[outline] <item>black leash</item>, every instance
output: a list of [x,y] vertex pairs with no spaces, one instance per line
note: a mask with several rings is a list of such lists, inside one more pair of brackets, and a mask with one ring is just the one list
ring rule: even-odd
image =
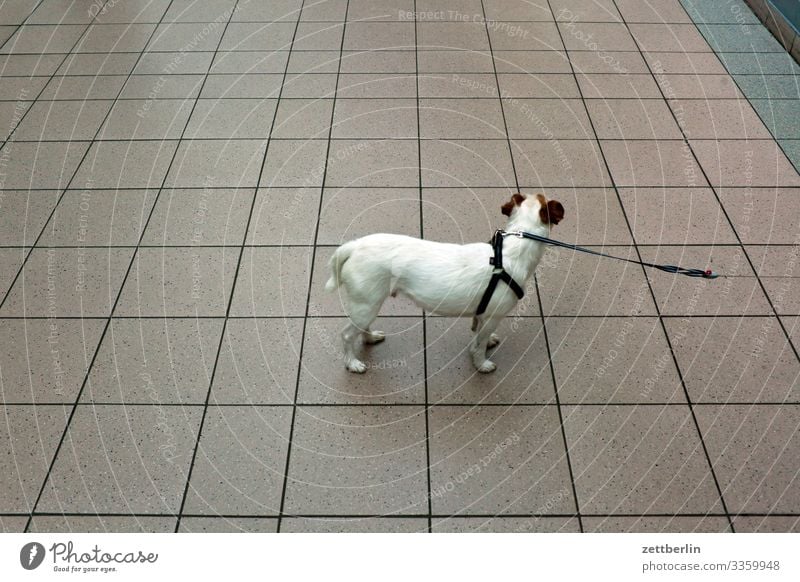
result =
[[515,236],[519,238],[525,238],[553,246],[564,248],[597,256],[609,258],[653,268],[669,273],[709,279],[716,279],[719,275],[710,270],[706,270],[669,265],[655,264],[616,256],[603,253],[586,248],[522,231],[512,232],[497,230],[490,241],[494,251],[494,257],[490,258],[490,264],[495,267],[486,290],[483,295],[476,311],[476,318],[484,313],[499,281],[505,282],[517,296],[521,300],[524,296],[524,290],[504,269],[502,263],[502,252],[503,240],[505,236]]
[[701,278],[714,279],[720,276],[711,270],[705,270],[693,268],[688,268],[672,265],[664,265],[645,262],[616,256],[603,253],[582,247],[526,232],[521,231],[517,232],[513,232],[497,231],[503,233],[503,236],[516,236],[520,238],[525,238],[538,241],[553,246],[565,248],[598,256],[609,258],[653,268],[669,273]]

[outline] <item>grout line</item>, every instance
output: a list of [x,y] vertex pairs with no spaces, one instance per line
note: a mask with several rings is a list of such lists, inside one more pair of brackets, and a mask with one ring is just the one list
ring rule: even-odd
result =
[[[14,134],[24,121],[29,113],[36,103],[44,93],[50,84],[56,76],[57,71],[61,68],[68,59],[74,53],[70,52],[65,54],[64,58],[60,60],[58,64],[54,69],[52,74],[48,75],[35,76],[38,77],[47,78],[48,80],[37,94],[32,100],[22,99],[9,100],[12,102],[30,102],[31,105],[25,110],[16,124],[8,135],[4,137],[0,144],[0,154],[7,154],[7,144],[26,143],[12,139]],[[84,30],[78,37],[70,50],[75,49],[83,40],[92,24],[95,21],[96,15],[90,22],[86,24]],[[21,274],[23,268],[27,262],[30,252],[23,260],[15,276],[8,287],[9,292]],[[64,193],[63,191],[56,201],[53,210],[41,230],[39,236],[36,237],[34,244],[38,241],[46,226],[63,197]],[[90,145],[84,153],[80,161],[76,167],[72,175],[67,183],[67,189],[77,173],[80,166],[86,158]],[[66,190],[66,188],[59,187],[48,189],[51,191]],[[0,300],[0,309],[5,301],[5,295]],[[103,119],[103,123],[110,113],[110,110]],[[35,10],[35,8],[26,18],[25,20],[31,16]],[[121,87],[116,97],[118,98],[122,91]],[[110,0],[104,0],[103,5],[104,6]],[[19,76],[28,79],[33,76]],[[6,78],[0,74],[0,79]],[[38,7],[44,0],[40,0]],[[63,143],[72,143],[70,140]],[[95,134],[96,138],[100,128]],[[12,36],[6,42],[14,37]],[[4,42],[0,47],[5,45]]]
[[[550,345],[546,327],[546,321],[540,295],[538,280],[534,271],[533,278],[539,309],[539,317],[545,341],[551,378],[553,384],[556,407],[559,419],[559,423],[564,449],[564,456],[567,464],[580,533],[585,532],[575,483],[573,467],[565,429],[563,415],[559,398],[558,385],[554,369]],[[485,3],[481,0],[481,7],[486,35],[488,40],[489,50],[493,68],[495,81],[498,91],[498,95],[506,140],[517,192],[521,191],[520,186],[513,147],[509,132],[505,109],[505,101],[500,91],[500,84],[486,12]],[[556,25],[562,45],[566,49],[561,37],[560,28]],[[552,11],[548,0],[548,10]],[[573,77],[577,86],[577,77]]]
[[[336,51],[329,49],[263,49],[246,49],[244,50],[228,50],[218,51],[223,54],[238,53],[247,54],[267,51],[277,53],[286,53],[290,52],[303,53],[330,53]],[[430,52],[451,53],[464,52],[481,53],[486,49],[474,48],[455,48],[439,46],[418,48],[423,53]],[[402,45],[388,48],[360,50],[347,49],[344,53],[376,52],[401,52],[410,53],[414,51],[408,46]],[[672,54],[717,54],[712,48],[708,50],[661,50],[643,51],[649,53]],[[28,52],[0,53],[0,57],[7,56],[28,56],[67,55],[72,53],[57,51],[50,52]],[[745,51],[718,51],[724,54],[755,54],[776,55],[787,54],[782,46],[780,50],[756,51],[749,50]],[[499,49],[498,52],[507,53],[551,53],[553,49]],[[117,55],[136,54],[140,51],[118,51],[104,52],[82,51],[75,54],[90,55],[99,54],[103,55],[112,54]],[[147,54],[172,54],[180,51],[168,50],[147,50]],[[566,52],[579,53],[588,53],[597,52],[590,49],[565,49]],[[614,53],[636,53],[636,50],[617,50],[605,52]],[[205,50],[185,51],[190,54],[200,54],[214,52]],[[274,22],[270,24],[292,24],[288,22]],[[590,23],[581,21],[581,25]],[[337,23],[327,22],[332,26]],[[691,22],[686,24],[695,26]],[[349,21],[350,24],[358,21]]]
[[[428,380],[429,372],[428,362],[427,319],[426,314],[423,309],[422,322],[422,349],[424,386],[425,428],[426,474],[428,525],[428,533],[432,533],[432,488],[431,465],[430,405]],[[419,213],[419,237],[424,240],[424,207],[422,169],[420,97],[419,78],[419,62],[418,21],[414,18],[414,28],[416,108],[418,163]],[[417,0],[414,0],[413,12],[417,15]]]
[[[301,377],[304,351],[310,308],[314,268],[316,261],[316,246],[312,250],[308,278],[308,285],[306,297],[305,312],[300,340],[298,355],[298,364],[287,448],[283,482],[277,528],[277,532],[280,533],[284,514],[289,477],[289,472],[298,405],[297,403]],[[325,185],[327,180],[330,156],[331,138],[333,131],[336,108],[336,99],[340,80],[347,23],[343,25],[342,36],[340,46],[333,100],[328,131],[328,135],[322,180],[320,187],[320,195],[315,224],[313,241],[315,246],[318,240],[324,199]],[[346,0],[345,19],[349,12],[350,0]],[[305,0],[303,0],[301,6],[301,12],[305,5]],[[287,69],[291,56],[287,59]]]
[[[546,326],[546,318],[543,314],[544,312],[538,280],[534,273],[534,280],[537,300],[542,321],[542,328],[544,335],[552,383],[553,383],[556,408],[558,412],[560,426],[570,478],[576,514],[578,517],[580,533],[585,532],[575,481],[574,472],[569,451],[569,445],[565,427],[561,401],[553,362],[553,358],[548,334]],[[602,405],[606,408],[610,403]],[[567,401],[564,405],[571,405]]]
[[[533,408],[543,408],[559,406],[646,407],[686,406],[685,402],[623,402],[612,401],[602,402],[584,401],[555,403],[557,402],[537,402],[529,403],[516,401],[507,403],[497,402],[444,402],[430,403],[429,408],[468,407],[502,407],[517,406]],[[246,408],[283,408],[296,406],[301,408],[370,407],[376,408],[387,407],[399,407],[418,408],[426,404],[422,402],[391,402],[369,403],[360,402],[328,403],[315,402],[279,403],[256,403],[252,402],[232,403],[209,402],[207,406],[211,408]],[[192,408],[207,405],[203,402],[102,402],[87,400],[76,404],[77,407],[118,406],[157,407],[161,406]],[[705,402],[694,402],[694,406],[749,406],[771,407],[776,406],[800,406],[800,401],[721,402],[707,401]],[[66,406],[70,402],[34,402],[27,401],[23,402],[0,402],[0,406]]]
[[[225,315],[195,315],[137,315],[133,316],[119,315],[113,315],[111,320],[126,320],[130,319],[143,320],[210,320],[227,318]],[[723,319],[727,318],[746,319],[770,319],[775,316],[764,314],[696,314],[692,315],[672,314],[661,314],[662,319]],[[546,314],[546,319],[654,319],[659,316],[655,314],[622,315],[606,314],[590,315]],[[8,316],[0,316],[0,321],[29,320],[33,321],[86,320],[106,320],[108,316],[60,316],[56,317],[44,316]],[[242,320],[261,319],[265,320],[274,319],[286,320],[297,319],[304,319],[305,315],[230,315],[227,319]],[[380,315],[380,319],[416,319],[420,317],[420,313],[403,315],[385,314]],[[308,319],[345,319],[347,315],[312,315]],[[523,320],[540,318],[536,315],[516,315]],[[778,316],[783,318],[798,317],[800,313],[787,313]],[[428,315],[433,319],[454,319],[446,316]]]
[[[45,221],[39,233],[34,240],[31,249],[36,246],[47,228],[62,200],[72,184],[81,167],[88,157],[90,151],[94,142],[99,135],[104,124],[109,117],[117,100],[124,90],[125,86],[130,78],[131,72],[126,77],[125,81],[118,91],[116,97],[111,100],[112,104],[101,121],[92,139],[90,140],[78,140],[61,142],[68,144],[82,142],[90,143],[81,157],[65,186],[61,186],[40,190],[51,192],[56,192],[61,191],[50,213]],[[0,308],[2,308],[10,292],[21,275],[32,253],[28,252],[24,258],[10,284],[9,284],[7,293],[0,299]],[[75,48],[85,36],[91,24],[86,25],[86,29],[76,41],[72,48]],[[33,104],[21,118],[14,129],[14,132],[21,125],[29,111],[33,108]],[[45,91],[55,75],[50,75],[50,79],[38,94],[36,100]],[[24,143],[26,142],[14,140],[4,142],[0,148],[1,155],[6,145],[10,143]],[[68,58],[64,58],[59,64],[56,70],[62,66]],[[139,58],[134,64],[132,70],[139,61],[143,53],[139,53]],[[28,192],[40,189],[27,188]],[[155,33],[155,28],[150,37]],[[105,0],[104,5],[109,1]],[[11,133],[8,139],[12,138]],[[40,143],[34,141],[30,143]],[[77,188],[74,190],[83,190]]]
[[[134,262],[136,255],[136,250],[134,250],[104,326],[71,409],[61,436],[45,475],[25,527],[26,532],[30,530],[32,517],[40,501],[64,443],[72,421],[78,408],[79,403],[88,381],[91,369],[100,351],[100,347],[110,327],[112,316],[121,296],[123,288]],[[44,223],[41,230],[34,243],[35,245],[44,233],[58,206],[66,193],[64,188],[50,214]],[[14,280],[9,288],[9,292],[0,301],[0,308],[3,305],[32,252],[32,248],[26,256]],[[91,148],[90,144],[77,165],[67,185],[71,184],[77,174],[80,167],[86,159]],[[151,217],[158,199],[157,194],[148,216],[147,223]],[[103,120],[103,124],[110,114],[113,104]],[[143,228],[139,238],[140,243],[144,235],[145,229]],[[101,132],[102,124],[97,129],[95,136]],[[170,1],[164,13],[168,10],[173,0]],[[154,27],[148,42],[154,33],[157,27]],[[125,83],[119,90],[120,95],[124,87]],[[81,37],[85,36],[85,30]]]
[[[792,100],[798,100],[800,95],[790,98],[777,98],[769,96],[761,97],[751,97],[742,87],[736,78],[736,74],[732,73],[722,58],[717,57],[727,74],[747,101],[752,109],[756,114],[780,150],[792,166],[796,172],[800,173],[800,168],[795,161],[786,152],[781,141],[787,141],[796,138],[790,138],[778,139],[771,127],[764,118],[758,108],[755,107],[752,102],[755,99],[765,100],[770,102],[770,111],[774,111],[771,104],[772,101]],[[710,46],[709,38],[701,28],[695,23],[700,33]],[[765,26],[760,21],[757,26]],[[759,76],[765,76],[762,72]],[[793,72],[792,76],[797,76]],[[785,51],[788,57],[788,51]]]
[[[32,26],[36,25],[27,23],[28,19],[36,12],[39,7],[43,4],[44,0],[38,0],[35,5],[25,17],[18,24],[10,26],[15,26],[14,32],[4,41],[0,43],[0,49],[1,51],[18,32],[23,26]],[[79,39],[83,36],[83,32],[79,37]],[[88,29],[88,27],[91,22],[86,25]],[[55,25],[61,24],[60,22]]]
[[[747,250],[747,246],[766,246],[760,245],[744,244],[717,191],[723,186],[714,186],[709,179],[705,170],[702,166],[685,132],[673,110],[668,99],[656,79],[656,83],[668,107],[686,142],[687,147],[714,195],[729,225],[734,234],[749,265],[753,272],[761,290],[770,306],[786,339],[798,362],[800,362],[800,353],[794,344],[790,334],[773,303],[772,299],[763,283],[762,278],[769,278],[759,274]],[[771,137],[770,139],[775,143],[794,169],[798,171],[793,162],[785,152],[781,143],[775,136],[768,124],[764,122],[758,111],[752,104],[750,99],[738,84],[734,75],[730,73],[722,60],[718,58],[730,77],[747,100],[751,108],[758,115]],[[751,190],[756,187],[751,185],[744,188]],[[646,63],[651,74],[655,78],[650,66]],[[688,13],[681,2],[682,9]],[[781,186],[770,186],[770,188],[778,188]],[[747,138],[746,141],[756,141]],[[760,22],[758,26],[764,26]]]
[[[679,377],[694,425],[697,434],[724,511],[727,516],[731,531],[735,533],[735,528],[724,496],[723,491],[699,424],[693,402],[686,383],[684,374],[679,364],[672,340],[661,315],[661,309],[649,279],[645,272],[645,277],[659,316],[659,321],[677,373]],[[684,143],[691,153],[694,160],[701,172],[708,186],[712,188],[719,204],[733,230],[733,225],[718,197],[716,191],[708,178],[705,171],[696,156],[688,138],[669,104],[661,86],[656,78],[639,45],[638,41],[634,36],[633,41],[645,62],[646,67],[653,77],[672,115],[682,134]],[[619,203],[623,208],[623,213],[630,230],[631,238],[637,243],[621,198]],[[633,36],[626,21],[625,26],[629,34]],[[614,5],[618,9],[616,0],[612,0]],[[737,233],[737,240],[741,243]],[[742,246],[742,252],[746,254]]]
[[[578,191],[583,190],[611,190],[612,186],[579,186],[547,185],[536,184],[529,186],[522,185],[523,189],[550,189]],[[499,190],[508,191],[509,186],[500,184],[496,186],[424,186],[424,189],[433,190]],[[353,186],[328,186],[327,188],[333,190],[370,190],[399,189],[416,190],[416,186],[385,186],[375,187]],[[701,187],[697,186],[641,186],[631,185],[629,186],[618,186],[622,188],[637,188],[642,190],[701,189],[711,190],[710,186]],[[118,189],[112,188],[68,188],[64,190],[83,191],[124,191],[157,190],[157,187],[123,187]],[[229,187],[225,186],[207,187],[184,187],[176,186],[166,188],[172,190],[250,190],[254,186],[244,187]],[[725,186],[726,189],[775,188],[775,186]],[[59,190],[58,188],[26,188],[25,191],[37,192],[35,191],[50,192]],[[308,189],[310,186],[280,186],[281,189]],[[780,186],[781,189],[800,191],[800,186]],[[18,188],[0,188],[0,192],[5,191],[18,191]],[[763,243],[757,242],[744,244],[758,245]],[[258,189],[268,189],[263,186]],[[522,140],[526,141],[538,141],[536,140]],[[783,243],[790,245],[795,243]]]
[[[562,406],[549,338],[546,325],[546,318],[537,277],[534,272],[534,279],[537,301],[542,324],[542,329],[544,334],[549,366],[554,390],[554,396],[557,407],[559,421],[568,467],[575,509],[578,518],[580,532],[584,534],[585,530],[575,480],[574,470],[569,451],[569,442],[567,437]],[[589,112],[585,102],[578,78],[566,47],[561,28],[556,26],[560,41],[565,50],[574,81],[577,87],[580,98],[588,117]],[[598,150],[602,149],[594,131],[595,140]],[[551,0],[547,0],[548,9],[552,12]],[[610,172],[607,167],[609,178],[613,183]]]
[[[45,250],[66,250],[83,249],[106,250],[133,248],[156,249],[218,249],[239,248],[242,244],[167,244],[163,245],[149,244],[69,245],[64,244],[24,245],[0,245],[0,250],[22,250],[26,249]],[[713,241],[706,243],[678,243],[656,244],[652,243],[636,245],[642,248],[732,248],[738,249],[743,246],[756,247],[791,248],[799,245],[791,243],[718,243]],[[287,248],[336,248],[340,245],[335,243],[305,244],[260,244],[250,243],[243,245],[247,248],[280,249]],[[580,246],[590,248],[601,248],[620,249],[633,248],[635,244],[613,243],[584,243]],[[761,275],[766,278],[798,278],[800,275],[787,276],[783,275]],[[754,278],[756,275],[729,275],[733,278]]]
[[[482,101],[498,99],[498,95],[465,95],[443,96],[432,95],[419,98],[428,101]],[[516,99],[520,101],[579,101],[580,97],[559,97],[554,93],[548,96],[502,95],[500,99]],[[54,103],[89,102],[112,102],[113,98],[61,98],[39,99],[21,100],[28,102]],[[735,102],[750,100],[740,88],[742,96],[709,98],[699,97],[675,97],[676,101]],[[278,101],[277,97],[268,96],[259,97],[200,97],[198,101],[255,101],[259,102]],[[584,98],[588,101],[656,101],[663,100],[662,96],[622,97],[612,97],[597,96]],[[339,96],[338,100],[367,101],[413,101],[414,97],[404,96],[372,97],[354,96]],[[316,96],[296,97],[283,97],[283,101],[320,101],[333,100],[332,96]],[[786,97],[754,97],[753,99],[764,101],[783,101],[792,102],[800,100],[800,92],[798,96]],[[135,139],[111,138],[103,141],[175,141],[170,139],[162,140],[155,138],[141,138]],[[175,101],[182,102],[196,98],[190,95],[175,97],[159,97],[158,101]],[[138,97],[121,97],[116,101],[138,101],[145,102],[149,99]],[[21,143],[59,140],[13,140]],[[0,99],[0,102],[11,103],[19,101],[18,99]],[[407,140],[413,138],[386,138],[373,138],[374,139],[384,139]],[[256,140],[264,138],[230,138],[241,140]],[[368,138],[332,138],[340,140],[366,139]],[[221,138],[193,138],[190,140],[223,139]],[[60,140],[60,141],[89,141],[88,139]],[[481,138],[485,140],[500,140],[503,138]],[[749,138],[761,142],[767,138]],[[300,138],[275,138],[276,139],[295,140]],[[359,83],[351,86],[356,88],[364,83]],[[795,140],[800,138],[780,138],[782,139]],[[411,74],[402,74],[398,76],[411,76]],[[324,138],[302,138],[319,140]],[[649,73],[642,73],[637,75],[649,75]],[[729,140],[739,138],[724,138]],[[663,138],[667,141],[671,138]]]
[[[452,137],[418,138],[413,137],[403,138],[371,137],[362,137],[332,138],[328,140],[324,138],[290,138],[278,137],[272,138],[262,137],[252,138],[222,137],[211,137],[179,139],[140,138],[134,139],[92,139],[70,140],[12,140],[14,144],[31,143],[37,144],[48,143],[62,143],[67,144],[90,143],[156,143],[161,144],[175,142],[183,143],[200,142],[219,142],[226,143],[239,141],[246,142],[262,142],[268,139],[272,141],[297,141],[344,142],[348,141],[369,142],[412,142],[418,139],[422,141],[455,143],[468,142],[504,142],[507,138],[474,138]],[[597,140],[553,136],[556,140],[567,142],[684,142],[685,138],[648,138],[644,139],[610,138],[604,138]],[[693,141],[712,141],[717,142],[736,141],[759,142],[775,142],[774,138],[770,137],[745,139],[739,138],[693,138]],[[514,138],[514,142],[536,142],[551,141],[546,139]],[[184,186],[177,184],[167,187],[167,189],[197,189],[197,186]],[[625,187],[654,188],[659,187],[667,188],[671,186],[647,185],[636,185],[620,186]],[[301,186],[274,186],[277,187],[291,187],[297,188]],[[57,190],[62,188],[52,188],[49,190]],[[415,186],[405,186],[410,189]]]
[[[0,75],[0,79],[23,78],[21,79],[85,77],[117,77],[130,75],[134,77],[153,77],[164,76],[169,78],[202,76],[203,73],[192,72],[180,73],[115,73],[100,75],[93,75],[81,73],[69,74],[60,74],[56,72],[50,75]],[[728,76],[760,77],[768,76],[796,78],[798,73],[763,72],[755,73],[730,73],[725,70],[721,72],[664,72],[665,76],[715,77]],[[354,71],[342,73],[342,76],[367,75],[388,75],[409,76],[413,75],[414,71],[378,71],[371,70],[362,72]],[[477,71],[452,70],[448,71],[422,71],[422,77],[459,74],[464,75],[491,75],[486,71]],[[523,76],[556,75],[571,76],[570,71],[526,71],[510,72],[498,73],[503,76],[516,75]],[[213,72],[209,76],[234,76],[238,77],[257,76],[278,76],[282,73],[268,72]],[[289,71],[293,75],[326,75],[331,76],[336,74],[322,71]],[[606,76],[619,76],[623,73],[609,73],[586,71],[577,71],[578,75]],[[627,75],[647,75],[647,72],[632,72]],[[361,54],[375,51],[352,51]],[[597,99],[592,96],[585,99]],[[70,53],[74,55],[87,53]],[[119,54],[117,53],[100,53],[104,54]],[[207,97],[202,99],[211,99]]]
[[[30,102],[30,107],[24,111],[22,115],[10,133],[4,138],[2,146],[9,142],[14,143],[25,143],[29,142],[38,143],[37,140],[16,140],[12,139],[17,130],[22,124],[31,110],[37,102],[49,102],[49,100],[40,100],[41,96],[44,94],[48,87],[58,75],[56,74],[64,65],[70,57],[78,53],[71,52],[83,41],[94,22],[94,18],[89,23],[85,25],[84,31],[79,35],[69,52],[65,53],[58,53],[64,55],[64,58],[60,60],[52,74],[48,75],[35,76],[35,78],[42,77],[49,79],[42,87],[35,97],[31,99],[24,99],[4,100],[2,101],[21,102]],[[47,53],[40,54],[36,52],[32,55],[40,57]],[[34,76],[22,76],[22,78],[29,79],[34,78]],[[116,101],[116,98],[105,100],[106,101]],[[0,75],[0,80],[7,77]],[[10,55],[0,54],[0,57]],[[92,141],[90,140],[75,140],[78,141]],[[104,4],[110,0],[104,0]],[[67,140],[69,143],[73,140]],[[119,98],[120,91],[117,96]],[[15,55],[19,53],[12,53]]]
[[[487,513],[459,514],[436,514],[429,516],[435,519],[506,518],[578,518],[576,513],[517,513],[499,514]],[[725,518],[725,514],[717,512],[700,513],[692,512],[689,513],[584,513],[583,516],[589,518],[645,518],[716,517]],[[400,514],[286,514],[286,518],[325,519],[370,519],[381,518],[391,519],[428,518],[427,514],[410,513]],[[164,513],[125,513],[103,512],[84,513],[68,512],[35,512],[36,517],[121,517],[144,518],[176,518],[178,514]],[[230,519],[279,519],[279,514],[212,514],[192,513],[183,515],[190,518]],[[740,512],[731,514],[735,517],[800,517],[800,513],[775,512],[771,513]],[[11,513],[0,513],[0,517],[23,517],[29,514]]]
[[[217,369],[227,332],[227,325],[229,320],[238,278],[253,214],[258,197],[258,187],[272,140],[271,134],[274,130],[278,113],[277,105],[274,110],[261,163],[258,178],[252,188],[253,196],[243,234],[235,270],[233,276],[231,287],[217,349],[205,399],[203,411],[198,428],[196,440],[187,474],[186,480],[174,532],[179,533],[182,518],[201,441],[202,433],[208,413],[211,396]],[[215,50],[192,110],[186,121],[184,133],[190,122],[202,91],[209,76],[223,39],[234,15],[237,11],[240,0],[236,0],[231,11],[230,15],[217,44],[217,50]],[[278,97],[282,94],[288,67],[288,58]],[[290,47],[295,41],[300,21],[298,17],[294,30]],[[169,172],[168,168],[165,180]]]
[[[10,25],[16,27],[9,37],[2,42],[0,42],[0,50],[4,49],[8,43],[17,33],[24,26],[36,26],[36,23],[28,23],[28,19],[35,13],[44,2],[44,0],[38,0],[26,17],[21,20],[18,24]],[[88,28],[91,21],[85,25]],[[52,26],[56,26],[62,22],[59,22]],[[84,35],[81,32],[79,39]],[[9,53],[1,53],[4,54],[11,54]],[[76,25],[80,27],[80,24]]]
[[[369,18],[346,20],[342,19],[326,20],[303,19],[298,14],[298,19],[303,23],[315,23],[332,25],[357,22],[364,24],[375,23],[379,24],[390,23],[394,24],[410,22],[406,20],[376,20]],[[566,20],[556,20],[554,14],[554,18],[533,20],[519,19],[492,19],[488,22],[524,23],[531,25],[554,24],[564,24],[570,22]],[[685,26],[698,23],[691,21],[661,21],[631,21],[630,24],[642,25]],[[245,20],[231,20],[235,24],[251,23],[256,24],[292,24],[296,21],[293,19],[276,21],[251,19]],[[162,22],[137,20],[130,22],[97,22],[98,26],[116,26],[128,24],[144,25],[161,24]],[[761,22],[742,23],[720,22],[710,22],[702,21],[699,25],[720,26],[759,26]],[[164,24],[174,25],[193,24],[209,24],[213,22],[205,20],[164,20]],[[614,19],[612,20],[580,20],[581,24],[622,24],[624,20]],[[441,19],[419,21],[426,23],[446,24],[451,23],[463,23],[464,19]],[[28,23],[27,26],[55,26],[55,23]],[[80,24],[64,23],[72,26],[76,26]]]
[[[641,268],[644,279],[648,287],[661,327],[686,398],[689,405],[689,409],[707,461],[725,512],[728,517],[729,525],[733,532],[733,526],[723,497],[722,492],[701,433],[695,413],[693,409],[684,377],[680,369],[672,343],[666,329],[657,298],[645,268],[642,264]],[[583,99],[583,93],[579,84],[579,91],[590,126],[597,142],[599,152],[617,198],[639,261],[643,260],[635,238],[633,229],[618,188],[614,178],[597,134],[593,119],[585,99]],[[641,56],[649,70],[649,65],[640,50]],[[625,27],[632,39],[633,37],[626,22]],[[634,43],[638,47],[638,43],[634,37]],[[614,7],[619,10],[614,0]]]

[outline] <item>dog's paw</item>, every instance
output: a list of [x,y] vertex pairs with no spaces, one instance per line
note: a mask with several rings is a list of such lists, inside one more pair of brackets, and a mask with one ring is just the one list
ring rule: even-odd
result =
[[365,373],[367,369],[367,365],[363,362],[357,359],[350,359],[346,364],[346,368],[351,372],[361,374]]
[[494,372],[496,369],[496,364],[490,360],[486,360],[478,366],[476,366],[477,372],[486,374]]
[[364,343],[369,345],[373,345],[381,342],[385,340],[386,336],[384,332],[380,331],[370,331],[364,333]]
[[500,342],[500,336],[494,333],[492,333],[487,343],[487,348],[491,349],[492,348],[496,347]]

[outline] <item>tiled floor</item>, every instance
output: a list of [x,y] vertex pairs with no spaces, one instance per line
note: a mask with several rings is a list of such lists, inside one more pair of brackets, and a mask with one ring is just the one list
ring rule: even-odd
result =
[[[78,0],[0,1],[0,500],[0,528],[9,531],[800,531],[800,295],[797,288],[800,211],[800,70],[739,0]],[[369,372],[356,378],[341,366],[338,335],[344,316],[341,298],[323,293],[327,260],[336,244],[373,231],[393,232],[452,242],[485,241],[502,222],[499,206],[516,189],[561,199],[568,215],[554,235],[631,258],[713,268],[726,276],[710,283],[558,250],[549,250],[525,298],[503,325],[495,375],[476,375],[466,355],[469,321],[426,316],[404,299],[389,301],[379,321],[389,340],[368,350]]]

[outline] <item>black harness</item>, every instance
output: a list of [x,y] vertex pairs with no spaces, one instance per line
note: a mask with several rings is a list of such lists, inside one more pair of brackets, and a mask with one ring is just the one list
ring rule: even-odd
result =
[[522,299],[525,293],[523,289],[511,276],[503,267],[502,256],[503,241],[504,237],[507,233],[501,230],[497,230],[492,237],[490,242],[494,251],[494,257],[489,259],[490,264],[494,266],[494,269],[491,278],[478,306],[476,312],[476,317],[481,315],[485,312],[499,281],[503,281],[516,295],[518,299]]

